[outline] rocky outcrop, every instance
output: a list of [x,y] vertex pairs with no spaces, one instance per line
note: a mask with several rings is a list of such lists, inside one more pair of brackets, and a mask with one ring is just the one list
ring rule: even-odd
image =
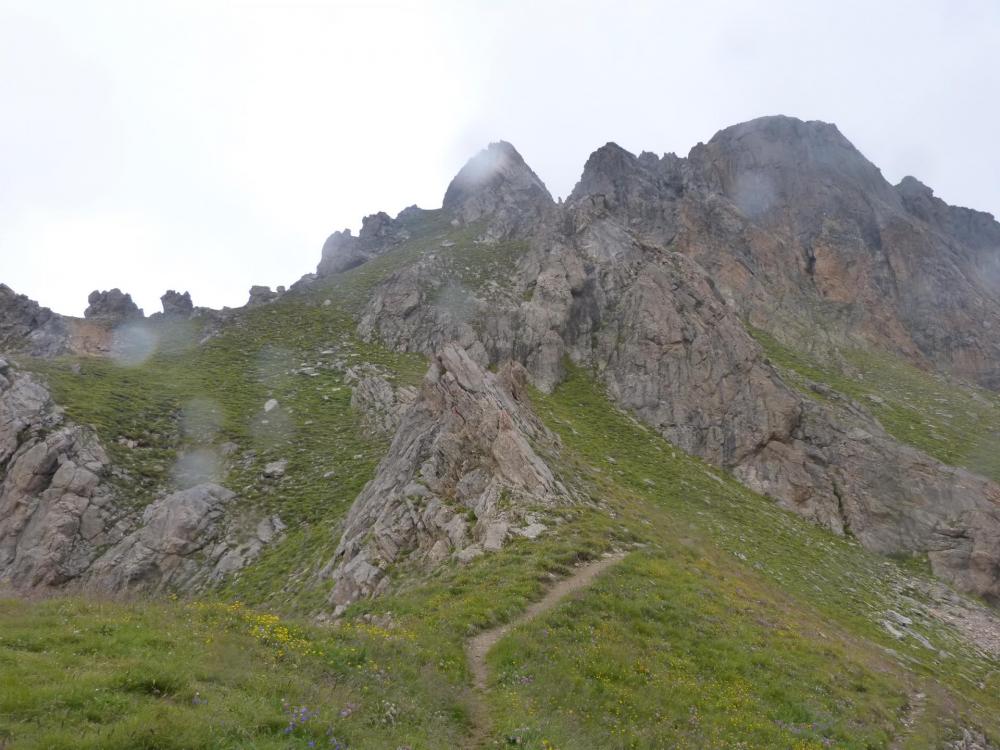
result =
[[732,468],[736,476],[753,489],[778,499],[781,504],[838,532],[852,534],[867,548],[883,554],[926,553],[935,574],[959,588],[1000,604],[1000,486],[967,471],[945,465],[915,449],[897,442],[866,412],[831,393],[834,406],[803,400],[799,421],[787,435],[778,435],[757,453]]
[[93,290],[88,297],[88,306],[85,310],[84,317],[113,325],[119,323],[144,317],[143,311],[134,303],[130,295],[117,288],[106,291]]
[[193,313],[193,304],[189,292],[179,293],[173,290],[168,290],[160,297],[163,310],[164,317],[170,318],[183,319],[190,318]]
[[375,290],[363,311],[358,326],[358,333],[366,341],[382,341],[402,351],[431,353],[450,343],[457,343],[469,351],[477,362],[486,365],[488,358],[472,323],[486,319],[491,308],[486,301],[478,298],[466,289],[450,285],[447,277],[434,262],[424,259],[395,273]]
[[[756,326],[799,348],[822,349],[844,344],[892,351],[922,366],[932,366],[991,388],[1000,388],[1000,251],[1000,225],[987,214],[947,206],[912,178],[894,187],[833,125],[770,116],[725,129],[680,162],[670,154],[657,162],[640,158],[630,171],[596,165],[617,177],[621,191],[644,199],[621,203],[615,214],[634,232],[658,244],[666,243],[696,260],[710,274],[725,298]],[[665,170],[681,174],[682,190],[674,182],[650,183]],[[573,194],[580,200],[601,182],[592,175]],[[656,210],[672,218],[667,232]]]
[[97,588],[113,591],[143,589],[186,588],[194,578],[205,577],[201,570],[213,562],[207,553],[222,538],[225,507],[236,495],[218,484],[206,483],[166,495],[146,507],[138,527],[101,555],[87,572],[85,582]]
[[390,583],[385,570],[405,561],[412,565],[431,565],[450,557],[465,561],[502,545],[509,536],[535,524],[531,511],[569,500],[565,490],[532,446],[532,441],[554,450],[555,440],[536,419],[524,399],[525,372],[517,365],[510,365],[495,375],[476,364],[459,346],[447,346],[435,357],[416,402],[406,411],[385,458],[350,510],[336,554],[324,573],[335,581],[330,603],[339,607],[382,590]]
[[[919,285],[912,275],[903,286],[902,264],[884,249],[892,222],[915,220],[898,193],[832,126],[774,117],[725,131],[687,158],[634,156],[610,143],[590,157],[582,179],[557,218],[511,199],[501,180],[470,204],[476,222],[511,226],[510,214],[522,211],[518,225],[532,248],[515,273],[513,294],[499,302],[468,291],[459,316],[454,304],[442,304],[440,272],[426,259],[390,277],[375,290],[360,320],[359,333],[402,349],[430,352],[454,340],[479,364],[522,362],[536,386],[547,390],[559,382],[565,357],[596,370],[613,399],[680,447],[729,470],[749,486],[838,533],[854,533],[868,548],[886,553],[927,552],[937,574],[961,588],[1000,601],[1000,496],[994,483],[943,464],[894,440],[860,407],[830,398],[820,404],[784,384],[746,331],[741,316],[766,326],[789,320],[782,337],[796,339],[828,314],[820,298],[834,294],[833,258],[860,276],[838,280],[846,296],[829,341],[879,344],[916,358],[922,357],[921,336],[934,327],[903,316],[900,289],[914,287],[930,301],[952,284],[936,278]],[[939,265],[912,267],[910,274],[933,277]],[[973,292],[955,283],[967,302]],[[844,217],[838,230],[829,223],[837,215]],[[914,255],[930,258],[924,245]]]
[[418,390],[410,386],[395,387],[378,368],[354,366],[346,369],[344,380],[352,386],[351,406],[358,412],[362,421],[367,428],[386,436],[392,436],[398,428],[404,414],[417,398]]
[[207,586],[237,572],[258,557],[264,546],[278,537],[285,527],[277,517],[258,518],[225,511],[236,495],[217,484],[204,484],[162,496],[142,510],[136,511],[109,482],[112,466],[94,431],[67,421],[41,381],[0,359],[0,581],[22,591],[61,587],[104,591],[189,589]]
[[992,743],[983,733],[977,730],[971,730],[967,728],[963,728],[961,738],[950,743],[948,747],[952,750],[997,750],[997,746]]
[[67,423],[54,405],[46,388],[35,377],[17,372],[5,363],[0,368],[0,555],[0,579],[18,588],[35,588],[61,585],[82,575],[92,563],[101,548],[117,540],[122,535],[121,513],[105,480],[108,470],[108,458],[96,437],[89,429]]
[[450,183],[445,194],[442,206],[445,213],[460,225],[483,222],[485,226],[484,237],[491,240],[503,239],[530,231],[537,222],[550,215],[555,206],[548,190],[511,144],[502,141],[491,144],[468,162]]
[[271,302],[278,298],[278,293],[274,291],[268,286],[258,285],[253,285],[249,291],[249,297],[246,306],[248,307],[257,306]]
[[64,319],[47,308],[41,306],[24,295],[18,295],[8,286],[0,283],[0,352],[22,351],[33,356],[56,356],[66,353],[69,348],[69,332]]
[[342,272],[368,261],[410,238],[410,234],[406,227],[407,221],[420,212],[415,206],[405,210],[394,220],[383,212],[367,216],[362,220],[362,227],[358,236],[354,237],[349,229],[333,233],[326,241],[323,247],[321,259],[317,269],[317,275],[322,276]]

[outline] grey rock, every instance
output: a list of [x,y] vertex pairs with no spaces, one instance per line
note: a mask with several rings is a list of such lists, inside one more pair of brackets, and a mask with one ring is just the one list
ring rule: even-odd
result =
[[108,470],[108,458],[95,435],[88,429],[66,422],[41,382],[8,366],[0,385],[0,491],[0,579],[21,590],[60,586],[80,576],[90,566],[100,549],[121,536],[120,514],[114,495],[104,480]]
[[322,277],[330,274],[343,272],[363,263],[389,250],[393,247],[409,239],[410,235],[406,228],[407,220],[413,217],[413,210],[420,214],[420,210],[414,207],[403,212],[394,220],[383,212],[367,216],[362,220],[362,227],[358,236],[354,237],[349,229],[333,233],[326,241],[322,249],[321,260],[317,268],[316,275]]
[[353,383],[351,406],[360,412],[366,426],[384,435],[391,436],[399,426],[403,414],[416,399],[418,392],[415,388],[406,386],[395,388],[383,376],[376,374],[359,376]]
[[268,478],[281,478],[284,476],[287,469],[288,461],[285,459],[280,459],[266,464],[263,471],[263,475]]
[[278,293],[271,290],[270,286],[257,285],[253,285],[249,291],[249,298],[246,306],[257,306],[272,302],[279,297]]
[[509,524],[502,521],[498,521],[486,525],[482,546],[485,551],[495,551],[501,549],[508,536],[509,530]]
[[134,303],[130,295],[116,288],[106,291],[93,290],[88,297],[88,305],[83,316],[88,319],[93,319],[104,323],[113,324],[144,318],[143,311]]
[[197,575],[203,563],[198,557],[221,537],[224,506],[235,498],[234,493],[216,484],[206,483],[164,496],[150,504],[143,513],[140,526],[106,551],[87,572],[85,581],[91,586],[109,591],[136,590],[160,590],[170,587],[180,588]]
[[16,294],[10,287],[0,283],[0,350],[9,352],[22,351],[33,356],[50,357],[67,353],[70,349],[70,333],[68,325],[63,318],[25,296]]
[[26,592],[61,587],[86,590],[121,591],[128,589],[202,588],[235,573],[255,559],[266,544],[278,539],[285,527],[277,517],[254,520],[223,516],[224,508],[234,497],[233,493],[215,484],[203,484],[160,498],[138,513],[125,508],[106,479],[113,469],[96,435],[89,429],[67,421],[42,382],[5,364],[0,382],[0,582]]
[[519,535],[529,539],[535,539],[545,532],[547,527],[540,523],[532,523],[521,529],[515,529],[514,531],[519,534]]
[[953,750],[998,750],[996,745],[990,742],[988,738],[981,731],[963,728],[961,738],[949,744],[949,747]]
[[[566,357],[595,370],[614,401],[683,449],[727,469],[748,486],[838,533],[853,533],[868,548],[887,553],[928,552],[936,573],[961,588],[996,600],[1000,594],[1000,501],[996,484],[946,466],[892,439],[862,407],[830,392],[830,404],[815,403],[784,383],[746,331],[741,315],[791,340],[802,332],[831,328],[826,318],[813,318],[816,273],[823,269],[826,300],[836,284],[852,294],[869,282],[879,289],[915,286],[935,299],[938,270],[949,280],[958,267],[977,279],[975,251],[942,252],[928,227],[918,227],[895,189],[832,126],[769,117],[724,132],[686,158],[630,155],[611,143],[593,155],[578,186],[555,218],[533,200],[519,201],[502,179],[456,180],[445,206],[459,218],[516,227],[532,248],[512,275],[516,286],[510,299],[490,303],[472,296],[463,319],[432,290],[441,285],[431,264],[418,264],[392,276],[375,289],[359,324],[359,334],[399,349],[432,353],[454,340],[480,365],[520,361],[537,387],[547,391],[559,382]],[[921,280],[886,280],[884,260],[868,261],[858,281],[818,262],[815,270],[782,255],[788,243],[813,238],[804,258],[826,246],[834,254],[891,240],[880,228],[886,217],[911,227],[922,244],[916,258],[947,258],[948,266],[920,264]],[[859,312],[844,321],[876,321],[875,341],[906,356],[920,357],[926,346],[913,344],[919,328],[941,322],[913,316],[899,299],[888,309],[882,293],[851,297]],[[1000,314],[1000,306],[957,280],[962,297]],[[948,322],[951,338],[960,342],[975,325],[956,317]],[[831,334],[830,342],[858,342],[856,325]],[[832,231],[828,219],[836,214],[852,228],[843,236]],[[981,351],[999,351],[986,338],[974,345]],[[993,236],[974,220],[976,238]],[[515,161],[518,183],[530,179]]]
[[163,310],[163,316],[171,318],[189,318],[193,313],[193,304],[189,292],[179,293],[173,290],[168,290],[160,297]]
[[552,211],[555,205],[547,189],[511,144],[501,141],[492,144],[471,159],[460,171],[448,186],[443,202],[443,210],[461,224],[486,221],[485,237],[492,240],[506,239],[523,232]]
[[482,546],[478,544],[475,544],[461,550],[455,554],[455,558],[461,565],[467,565],[477,558],[483,556],[484,550]]
[[[385,569],[406,559],[412,565],[431,565],[440,562],[449,550],[500,548],[510,525],[516,524],[528,507],[550,506],[569,500],[544,460],[535,452],[528,440],[553,447],[555,439],[534,416],[524,398],[525,374],[522,367],[513,364],[495,374],[483,369],[462,349],[452,344],[436,355],[416,401],[404,412],[388,453],[349,511],[335,557],[323,572],[335,580],[330,604],[343,605],[374,594],[382,582]],[[468,516],[478,519],[470,529]]]

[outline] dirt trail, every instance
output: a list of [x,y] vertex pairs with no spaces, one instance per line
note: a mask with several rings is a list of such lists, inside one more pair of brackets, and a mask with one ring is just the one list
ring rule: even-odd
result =
[[474,730],[468,748],[479,747],[488,738],[490,726],[489,713],[483,696],[487,689],[489,674],[486,658],[490,650],[513,629],[530,621],[554,608],[565,597],[589,586],[599,574],[622,560],[626,553],[615,553],[579,567],[569,576],[559,581],[548,590],[543,598],[532,604],[517,618],[507,623],[482,632],[469,640],[466,646],[466,653],[469,666],[473,678],[472,715]]
[[890,750],[901,750],[905,745],[908,739],[913,736],[915,727],[921,718],[925,710],[926,704],[926,697],[925,693],[918,691],[914,691],[910,695],[907,705],[904,710],[904,714],[902,718],[902,728],[893,741],[890,746]]

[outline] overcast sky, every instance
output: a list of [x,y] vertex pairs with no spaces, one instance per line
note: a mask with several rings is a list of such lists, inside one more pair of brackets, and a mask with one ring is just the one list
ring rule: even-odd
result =
[[91,289],[120,287],[152,314],[164,289],[190,290],[196,304],[241,306],[251,284],[285,285],[315,268],[325,236],[381,209],[393,214],[409,204],[438,208],[448,181],[470,155],[500,137],[514,143],[556,197],[568,195],[591,151],[612,139],[631,151],[686,152],[721,128],[756,116],[779,113],[834,122],[894,182],[912,173],[950,202],[1000,214],[1000,2],[745,1],[628,2],[463,0],[452,2],[198,2],[0,0],[0,281],[62,313],[80,315]]

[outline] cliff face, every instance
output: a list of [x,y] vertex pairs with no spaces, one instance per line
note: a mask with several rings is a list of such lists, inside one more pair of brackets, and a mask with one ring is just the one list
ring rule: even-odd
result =
[[[321,295],[359,268],[368,284],[351,310],[362,341],[430,357],[431,369],[418,394],[398,399],[389,382],[355,377],[355,403],[381,408],[368,422],[394,434],[387,454],[345,518],[333,556],[318,577],[331,583],[333,608],[386,589],[388,570],[405,560],[419,567],[467,559],[540,525],[530,511],[572,502],[544,458],[558,446],[534,417],[523,390],[526,380],[546,393],[559,385],[569,361],[596,374],[614,402],[680,448],[729,471],[743,483],[805,517],[881,553],[926,552],[935,573],[963,589],[1000,601],[1000,490],[991,480],[942,463],[895,438],[861,405],[832,392],[815,398],[775,370],[747,328],[758,327],[792,348],[827,356],[846,346],[891,353],[916,365],[1000,391],[1000,227],[989,215],[948,206],[912,177],[892,187],[833,125],[773,116],[727,128],[685,157],[630,153],[611,143],[592,153],[568,201],[558,205],[511,144],[500,142],[475,155],[448,186],[440,213],[408,209],[395,218],[381,213],[367,217],[358,237],[338,231],[324,245],[319,267],[288,292],[270,293],[253,307],[317,294],[320,306],[341,304]],[[54,439],[89,445],[79,433],[37,439],[45,470],[7,460],[0,576],[28,581],[92,580],[111,588],[205,585],[245,564],[275,532],[265,528],[241,554],[227,531],[239,502],[222,486],[162,496],[140,516],[123,520],[102,508],[100,470],[107,462]],[[5,292],[2,329],[5,347],[49,355],[71,350],[76,321],[61,318]],[[25,498],[52,498],[32,513],[77,504],[93,534],[66,533],[71,542],[32,541],[28,528],[68,529],[71,524],[27,520]],[[56,483],[46,472],[53,461],[96,467],[77,493],[66,470]],[[110,292],[91,301],[131,320],[141,313]],[[56,549],[68,558],[42,566],[20,548]],[[242,323],[244,311],[213,320],[213,333]],[[35,420],[27,406],[6,395],[13,419]],[[432,243],[419,233],[430,215],[442,227]],[[33,451],[9,428],[10,454]]]
[[212,483],[203,483],[178,491],[165,493],[144,509],[136,509],[127,494],[111,481],[113,465],[94,429],[68,421],[41,380],[0,358],[0,582],[24,590],[43,590],[58,587],[97,589],[108,592],[130,590],[189,589],[213,583],[247,565],[280,530],[280,521],[264,518],[249,536],[237,528],[239,513],[224,519],[223,508],[236,497],[231,491]]
[[374,477],[354,503],[346,519],[343,535],[327,572],[336,581],[329,601],[339,607],[384,589],[389,582],[384,570],[405,558],[428,567],[452,557],[465,563],[486,551],[499,549],[510,536],[537,537],[545,528],[534,519],[533,511],[569,501],[567,491],[555,478],[551,469],[532,447],[532,442],[554,449],[556,440],[539,422],[524,399],[525,373],[518,364],[509,364],[498,375],[482,369],[461,347],[451,344],[434,357],[418,398],[404,415],[387,453]]
[[595,201],[652,244],[666,245],[695,259],[712,277],[724,297],[745,318],[800,348],[849,343],[889,350],[995,390],[1000,386],[1000,301],[997,271],[1000,226],[987,214],[947,206],[912,177],[893,187],[833,125],[771,116],[728,128],[693,150],[688,159],[622,156],[611,158],[606,147],[592,156],[570,202]]
[[[991,481],[945,465],[895,440],[858,404],[827,399],[819,403],[785,384],[748,333],[744,320],[801,349],[828,352],[843,344],[890,352],[987,386],[1000,385],[1000,298],[989,274],[1000,256],[998,225],[987,216],[945,206],[909,180],[895,188],[831,125],[777,116],[725,129],[686,158],[633,155],[610,143],[590,156],[579,183],[565,205],[553,209],[537,194],[534,202],[493,187],[502,180],[481,179],[464,197],[485,229],[480,241],[492,242],[494,217],[531,247],[510,277],[511,293],[499,296],[463,289],[465,315],[456,320],[452,309],[425,292],[437,266],[428,259],[400,271],[377,288],[362,317],[362,332],[402,349],[432,353],[442,341],[456,340],[484,365],[513,359],[524,363],[535,384],[546,391],[559,383],[565,358],[596,370],[615,401],[685,450],[730,470],[747,485],[839,533],[851,532],[868,547],[885,553],[926,552],[938,574],[967,590],[1000,599],[1000,491]],[[463,210],[447,199],[444,211],[465,223]]]

